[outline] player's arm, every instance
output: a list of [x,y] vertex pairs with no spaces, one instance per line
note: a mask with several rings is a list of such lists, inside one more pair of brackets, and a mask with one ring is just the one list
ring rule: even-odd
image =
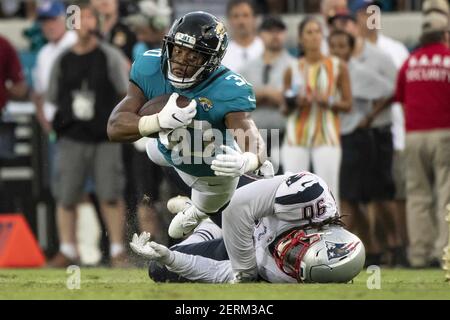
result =
[[229,176],[236,177],[248,172],[256,171],[267,159],[266,146],[254,122],[251,118],[249,112],[230,112],[225,117],[225,124],[227,128],[233,135],[242,152],[239,152],[227,146],[222,146],[223,154],[219,154],[213,162],[211,168],[217,176]]
[[233,272],[237,277],[237,282],[255,281],[257,277],[256,251],[254,245],[253,236],[255,228],[255,222],[265,217],[274,215],[273,206],[276,190],[285,178],[284,176],[277,176],[268,180],[261,180],[240,188],[235,192],[229,205],[224,211],[222,215],[222,225],[223,237],[230,261],[232,266]]
[[134,252],[146,258],[157,262],[166,266],[168,270],[192,281],[208,283],[224,283],[229,282],[233,279],[233,275],[230,260],[218,261],[200,256],[187,254],[171,250],[164,246],[150,240],[151,234],[144,231],[141,235],[134,234],[132,241],[130,246]]
[[173,261],[170,265],[167,265],[167,269],[185,278],[195,282],[212,283],[227,283],[233,280],[234,278],[230,260],[219,261],[197,255],[192,255],[179,252],[173,251],[175,257]]
[[258,159],[257,167],[250,171],[257,169],[267,159],[266,146],[264,141],[259,132],[257,127],[255,123],[251,117],[249,112],[234,112],[228,113],[225,117],[225,124],[227,128],[231,130],[240,148],[244,152],[249,152],[257,155],[257,161]]
[[[139,87],[137,87],[134,83],[130,82],[129,83],[126,95],[113,110],[109,118],[107,126],[107,132],[108,136],[111,141],[122,142],[136,141],[143,136],[139,129],[139,122],[141,118],[138,114],[139,109],[144,105],[147,100]],[[153,116],[153,127],[154,132],[158,132],[160,130],[156,115]]]
[[[257,266],[255,249],[252,237],[253,235],[255,221],[253,218],[253,214],[246,204],[242,202],[242,206],[238,206],[239,201],[234,201],[234,204],[229,205],[222,215],[222,226],[226,248],[230,259],[233,272],[239,280],[241,282],[248,282],[256,280],[257,276]],[[235,193],[235,197],[239,197],[240,194]],[[232,201],[233,204],[234,197]]]
[[350,112],[352,105],[352,99],[351,86],[350,77],[347,65],[342,60],[339,64],[339,75],[337,80],[337,84],[339,91],[341,94],[341,98],[337,101],[331,105],[331,109],[336,112]]
[[109,140],[119,142],[128,142],[135,141],[143,137],[149,136],[162,130],[169,130],[188,125],[196,115],[196,101],[193,99],[186,108],[178,108],[176,101],[178,97],[178,93],[173,93],[161,111],[152,115],[144,116],[139,116],[137,111],[144,105],[147,100],[140,88],[131,82],[128,87],[127,94],[123,100],[116,106],[112,112],[108,121],[107,131]]
[[258,90],[255,90],[255,97],[259,104],[262,104],[267,105],[274,108],[279,108],[284,102],[283,95],[281,91],[282,90],[277,90],[277,89],[270,86],[266,86]]

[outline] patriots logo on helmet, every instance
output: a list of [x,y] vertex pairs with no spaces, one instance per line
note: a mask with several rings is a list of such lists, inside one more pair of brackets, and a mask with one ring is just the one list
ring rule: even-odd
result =
[[360,242],[340,243],[336,243],[325,241],[327,250],[328,261],[329,260],[340,258],[345,256],[352,252],[357,246]]

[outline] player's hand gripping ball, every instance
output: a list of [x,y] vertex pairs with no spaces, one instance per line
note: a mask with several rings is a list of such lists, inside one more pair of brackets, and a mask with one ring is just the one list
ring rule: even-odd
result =
[[158,118],[159,124],[162,129],[168,129],[170,130],[189,125],[196,114],[196,103],[195,99],[190,99],[177,93],[173,93],[156,97],[150,100],[143,105],[138,112],[138,115],[143,116],[147,116],[155,114],[158,114]]

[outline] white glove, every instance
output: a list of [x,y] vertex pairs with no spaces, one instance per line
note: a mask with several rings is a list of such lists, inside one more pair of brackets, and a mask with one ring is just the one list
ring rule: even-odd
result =
[[227,146],[222,145],[220,147],[224,153],[217,155],[215,159],[211,162],[211,168],[216,176],[239,177],[243,175],[246,172],[256,170],[259,164],[257,155],[253,153],[249,152],[241,153]]
[[172,93],[172,94],[163,109],[158,113],[158,117],[159,125],[161,129],[174,129],[185,126],[189,125],[196,114],[196,103],[195,99],[192,99],[188,106],[184,108],[177,107],[176,101],[178,97],[178,93]]
[[131,249],[136,253],[144,257],[161,263],[165,265],[168,265],[172,263],[174,259],[174,254],[166,247],[153,241],[149,242],[151,234],[147,232],[142,232],[139,236],[135,233],[130,244]]
[[269,160],[266,160],[261,166],[258,170],[258,175],[262,176],[266,179],[271,178],[273,178],[275,174],[274,170],[273,165]]

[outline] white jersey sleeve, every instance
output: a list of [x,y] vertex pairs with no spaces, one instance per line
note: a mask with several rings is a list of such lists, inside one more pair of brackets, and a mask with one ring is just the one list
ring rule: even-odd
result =
[[222,218],[222,225],[224,241],[231,263],[234,273],[242,273],[251,278],[257,278],[257,266],[253,236],[255,228],[255,222],[262,218],[273,214],[273,207],[276,191],[278,187],[286,178],[285,176],[279,176],[271,179],[260,180],[247,185],[240,188],[235,192],[231,201],[227,208],[223,211]]
[[192,255],[179,252],[173,251],[175,257],[173,262],[169,265],[167,265],[167,270],[174,272],[183,277],[192,281],[207,283],[225,283],[230,282],[233,278],[233,274],[230,261],[228,260],[219,261],[196,255]]

